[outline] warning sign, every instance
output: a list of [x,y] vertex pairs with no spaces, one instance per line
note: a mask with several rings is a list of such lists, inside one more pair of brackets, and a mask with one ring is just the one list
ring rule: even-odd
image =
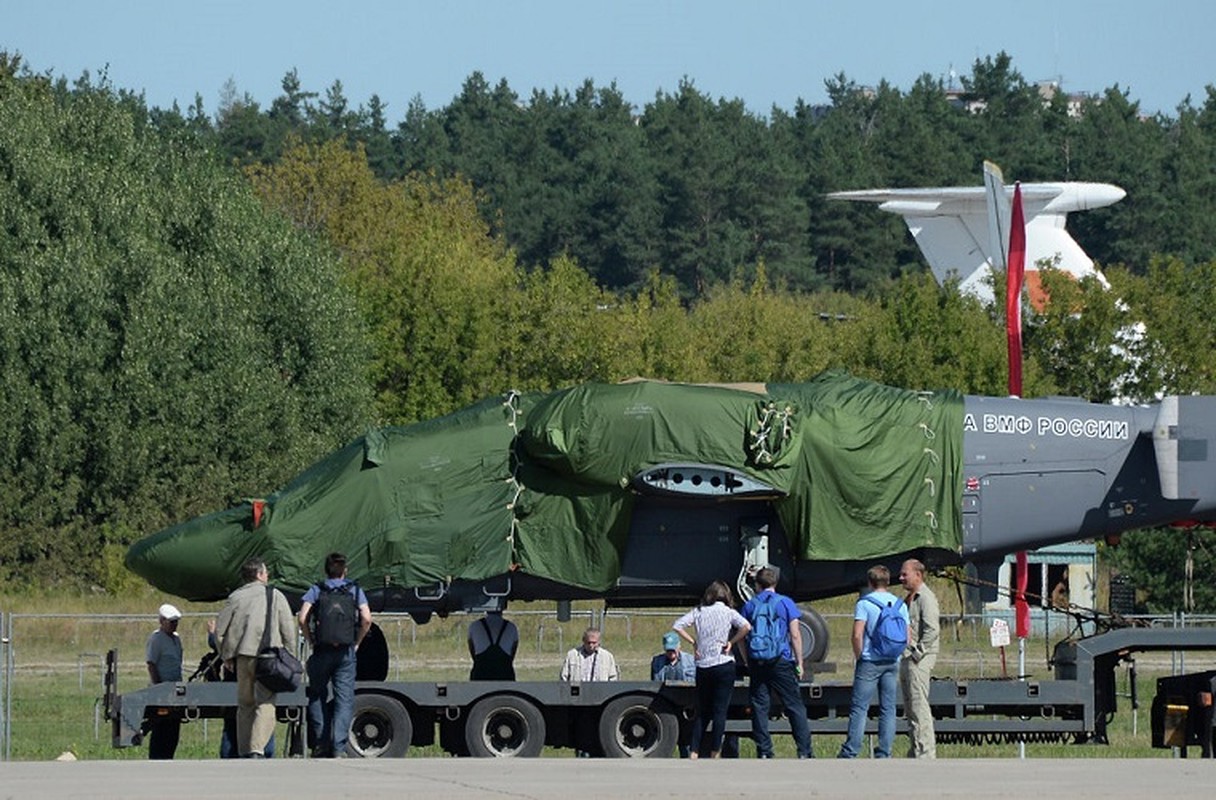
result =
[[998,619],[993,621],[990,630],[991,645],[994,647],[1002,647],[1010,645],[1011,641],[1009,625],[1006,621]]

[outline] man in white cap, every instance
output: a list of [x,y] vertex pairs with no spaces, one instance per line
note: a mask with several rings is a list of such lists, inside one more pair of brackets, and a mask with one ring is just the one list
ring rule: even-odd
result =
[[[181,641],[177,631],[181,613],[175,606],[165,603],[158,610],[158,628],[149,636],[146,646],[146,661],[151,684],[182,681],[182,669],[183,661]],[[157,760],[173,760],[179,740],[181,719],[177,714],[171,712],[164,715],[158,715],[152,720],[149,735],[149,758]]]

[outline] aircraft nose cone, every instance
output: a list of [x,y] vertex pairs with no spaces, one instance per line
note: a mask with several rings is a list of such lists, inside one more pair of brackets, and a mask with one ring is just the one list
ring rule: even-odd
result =
[[125,558],[125,566],[162,591],[191,600],[212,600],[224,598],[230,589],[239,584],[239,564],[256,544],[256,538],[246,530],[250,515],[249,506],[214,513],[168,528],[137,542],[130,547]]

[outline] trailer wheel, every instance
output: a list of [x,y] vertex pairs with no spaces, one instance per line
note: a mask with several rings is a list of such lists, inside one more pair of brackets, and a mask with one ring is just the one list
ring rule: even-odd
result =
[[819,613],[811,609],[803,609],[799,625],[802,638],[802,661],[812,663],[822,662],[828,653],[829,643],[829,633],[826,621]]
[[412,740],[412,721],[405,707],[395,699],[381,694],[356,694],[347,748],[347,755],[368,758],[396,758],[405,756]]
[[599,721],[599,740],[605,756],[617,758],[627,757],[636,758],[666,758],[671,756],[679,738],[679,722],[675,712],[668,708],[665,703],[652,696],[638,694],[616,698],[605,706]]
[[510,695],[499,695],[485,698],[477,702],[471,709],[466,720],[465,733],[466,744],[470,755],[480,757],[535,757],[540,755],[545,744],[546,728],[544,718],[538,708],[526,699]]

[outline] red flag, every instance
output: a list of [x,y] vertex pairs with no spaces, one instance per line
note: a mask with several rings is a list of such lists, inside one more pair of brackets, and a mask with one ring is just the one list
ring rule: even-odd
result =
[[1009,394],[1020,397],[1022,393],[1022,346],[1021,323],[1021,297],[1025,265],[1026,236],[1021,191],[1019,182],[1014,188],[1009,238],[1009,250],[1007,262],[1007,287],[1006,310],[1009,369]]
[[261,499],[255,499],[251,501],[253,514],[253,527],[256,529],[260,524],[264,509],[265,501]]
[[[1008,390],[1010,395],[1022,397],[1022,346],[1021,323],[1021,297],[1025,266],[1026,235],[1021,192],[1019,182],[1015,186],[1012,204],[1007,265],[1007,286],[1006,309],[1008,352]],[[1028,638],[1030,634],[1030,610],[1025,598],[1027,583],[1027,556],[1025,551],[1018,551],[1016,557],[1016,577],[1015,608],[1016,634],[1018,638]]]
[[1025,597],[1027,586],[1027,574],[1028,570],[1027,555],[1025,551],[1019,551],[1016,555],[1016,590],[1014,595],[1015,605],[1016,634],[1017,638],[1028,638],[1030,634],[1030,610]]

